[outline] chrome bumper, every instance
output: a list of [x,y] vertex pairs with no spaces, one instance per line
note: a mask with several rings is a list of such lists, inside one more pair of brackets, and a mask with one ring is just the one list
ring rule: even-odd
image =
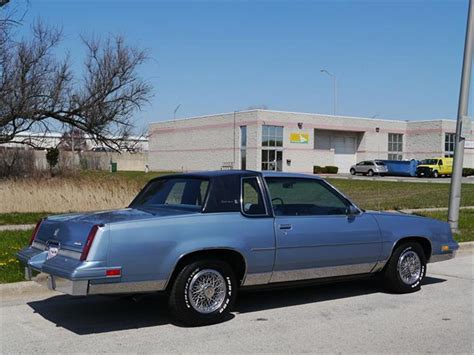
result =
[[[164,290],[166,285],[165,280],[133,282],[124,282],[97,284],[90,283],[90,280],[71,280],[52,275],[47,275],[42,272],[41,276],[35,278],[34,281],[46,287],[51,290],[74,296],[82,296],[98,294],[115,294],[138,293],[156,292]],[[25,279],[32,280],[32,269],[28,267],[25,267]]]
[[439,262],[449,260],[455,257],[456,253],[456,251],[450,251],[452,252],[447,252],[445,253],[432,255],[429,261],[429,263]]

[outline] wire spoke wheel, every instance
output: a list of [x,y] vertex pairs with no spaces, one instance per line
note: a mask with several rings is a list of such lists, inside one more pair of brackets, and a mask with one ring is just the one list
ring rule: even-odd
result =
[[197,312],[205,314],[211,313],[219,309],[222,305],[226,297],[227,287],[224,277],[217,271],[212,269],[204,269],[195,274],[191,279],[188,291],[189,301],[191,305]]
[[422,268],[421,261],[417,253],[412,250],[408,250],[400,255],[398,261],[397,268],[401,281],[407,285],[411,285],[417,281],[420,277],[422,272]]

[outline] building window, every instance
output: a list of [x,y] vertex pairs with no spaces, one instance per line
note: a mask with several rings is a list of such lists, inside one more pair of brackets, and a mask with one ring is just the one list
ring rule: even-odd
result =
[[240,148],[241,166],[241,170],[246,170],[246,159],[247,139],[247,126],[241,126],[240,129]]
[[455,133],[445,133],[445,141],[444,156],[447,157],[452,157],[454,156],[455,138]]
[[262,150],[262,170],[282,171],[283,153],[283,127],[279,126],[273,126],[264,125],[262,128],[262,147],[264,147]]
[[389,133],[388,136],[388,160],[402,160],[403,158],[403,134],[399,134]]
[[262,127],[262,146],[267,147],[282,147],[283,145],[283,127],[279,126],[271,126],[265,125],[263,126]]

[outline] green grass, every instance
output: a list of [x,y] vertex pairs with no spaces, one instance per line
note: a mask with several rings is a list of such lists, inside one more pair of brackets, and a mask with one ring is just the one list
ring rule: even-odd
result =
[[24,280],[24,270],[17,259],[15,254],[21,249],[27,246],[33,230],[27,230],[25,231],[0,231],[0,283],[6,283],[22,281]]
[[30,213],[0,213],[0,225],[8,225],[31,224],[36,224],[41,218],[50,215],[54,213],[40,212],[36,213],[35,211]]
[[[440,207],[448,207],[449,193],[450,184],[432,183],[396,182],[332,179],[328,179],[328,181],[361,207],[365,209],[385,210],[427,208]],[[462,184],[462,206],[474,206],[474,184]]]
[[[463,242],[474,241],[474,209],[464,209],[460,210],[459,227],[460,233],[455,234],[455,239],[459,242]],[[447,211],[438,211],[434,212],[420,212],[416,214],[424,216],[433,218],[445,221],[447,220]]]

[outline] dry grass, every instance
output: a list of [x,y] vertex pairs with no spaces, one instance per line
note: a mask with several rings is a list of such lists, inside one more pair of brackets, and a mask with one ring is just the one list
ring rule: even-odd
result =
[[106,178],[95,176],[76,176],[74,177],[42,178],[29,178],[13,180],[0,180],[0,213],[17,212],[40,212],[45,211],[52,212],[85,211],[120,208],[128,205],[143,185],[143,181],[138,181],[110,176]]

